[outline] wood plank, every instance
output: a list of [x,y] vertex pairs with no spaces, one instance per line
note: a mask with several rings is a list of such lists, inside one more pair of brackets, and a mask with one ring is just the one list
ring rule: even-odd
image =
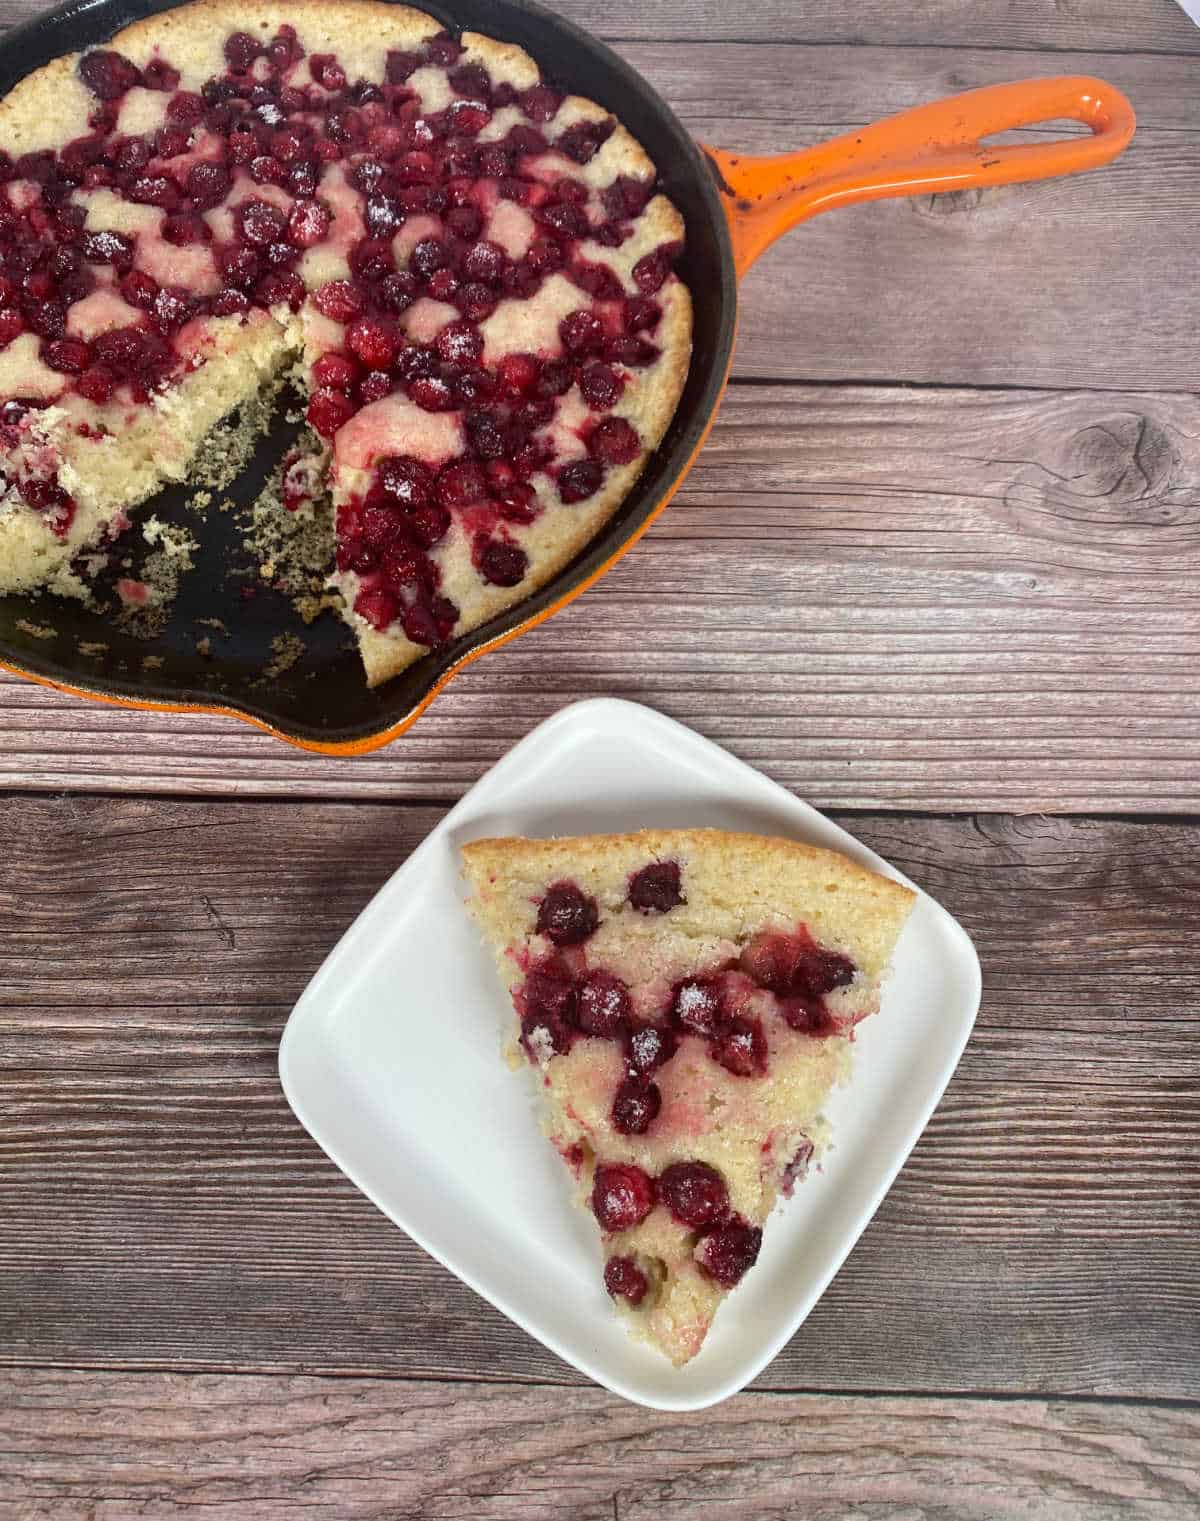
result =
[[0,1374],[0,1485],[21,1521],[121,1521],[133,1514],[165,1521],[202,1512],[213,1521],[276,1521],[282,1513],[342,1521],[398,1515],[413,1521],[645,1521],[777,1521],[797,1516],[825,1521],[838,1517],[1040,1521],[1185,1521],[1200,1503],[1200,1412],[1114,1403],[745,1395],[699,1414],[677,1415],[636,1409],[597,1389],[524,1389],[344,1379],[88,1375],[23,1371]]
[[[575,1380],[572,1373],[423,1254],[340,1177],[290,1115],[275,1078],[275,1046],[289,1007],[338,935],[437,818],[439,810],[369,806],[10,797],[3,803],[8,869],[0,895],[0,1363]],[[1200,825],[858,816],[850,827],[945,901],[979,942],[986,997],[975,1037],[941,1107],[878,1215],[809,1321],[762,1378],[764,1388],[1092,1393],[1200,1398],[1197,1064],[1200,1060]]]
[[464,672],[409,734],[378,754],[346,762],[304,755],[229,720],[115,712],[4,678],[0,683],[0,785],[25,788],[415,798],[454,798],[541,719],[573,699],[608,693],[644,701],[692,724],[821,806],[1032,811],[1181,811],[1200,807],[1200,625],[1195,591],[1200,563],[1200,403],[1192,396],[767,386],[732,388],[702,459],[663,519],[601,584],[549,623]]
[[[608,40],[731,40],[769,43],[837,43],[907,46],[954,46],[1066,50],[1143,51],[1185,53],[1200,52],[1200,32],[1193,28],[1175,0],[1140,0],[1133,6],[1114,0],[1089,0],[1086,6],[1065,5],[1059,0],[1010,0],[1003,6],[980,6],[976,0],[925,0],[915,7],[907,0],[861,0],[853,6],[829,6],[826,0],[751,0],[733,8],[719,0],[657,0],[652,7],[635,0],[555,0],[550,8]],[[17,24],[48,9],[43,0],[0,0],[0,28]]]

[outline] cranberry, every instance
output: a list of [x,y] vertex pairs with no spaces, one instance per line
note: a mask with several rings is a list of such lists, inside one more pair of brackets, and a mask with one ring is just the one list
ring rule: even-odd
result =
[[602,201],[607,215],[617,221],[636,218],[644,208],[652,192],[653,182],[644,182],[622,174],[602,192]]
[[93,263],[111,265],[119,270],[130,268],[134,254],[134,244],[130,238],[117,232],[103,231],[84,235],[82,250],[86,259]]
[[569,277],[576,286],[601,301],[620,301],[624,295],[624,288],[611,269],[605,265],[578,260],[569,271]]
[[142,73],[142,84],[145,89],[164,92],[173,91],[180,83],[180,72],[161,59],[155,58],[148,63]]
[[327,282],[318,289],[313,298],[314,305],[321,314],[337,322],[346,323],[352,321],[364,308],[365,298],[360,288],[349,281],[338,280]]
[[447,109],[445,115],[450,132],[469,138],[476,136],[491,121],[491,112],[482,102],[459,100],[451,103]]
[[393,50],[387,52],[385,69],[387,81],[391,84],[403,84],[415,70],[421,66],[422,60],[417,53]]
[[644,1299],[649,1287],[646,1276],[631,1256],[616,1256],[609,1259],[604,1270],[604,1285],[610,1296],[624,1298],[632,1307],[637,1307]]
[[410,264],[415,273],[427,278],[447,263],[448,255],[445,244],[437,239],[430,238],[422,240],[415,245],[410,254]]
[[486,100],[491,91],[491,81],[487,72],[479,63],[468,63],[450,71],[447,77],[450,87],[457,95]]
[[342,392],[322,387],[313,393],[307,409],[307,420],[322,437],[330,437],[349,420],[354,411],[353,405]]
[[558,946],[573,945],[583,942],[595,932],[599,922],[598,908],[595,899],[585,895],[579,887],[569,881],[561,881],[550,886],[539,905],[535,929]]
[[207,105],[200,95],[187,91],[181,91],[174,94],[167,105],[166,114],[167,120],[182,128],[195,127],[204,119]]
[[605,1038],[617,1038],[626,1026],[631,1010],[629,990],[620,978],[602,971],[595,971],[588,974],[578,990],[576,1021],[580,1029],[590,1035]]
[[611,408],[620,398],[625,384],[607,364],[595,362],[582,367],[579,381],[580,389],[586,403],[592,410],[601,411]]
[[351,251],[349,261],[353,272],[361,278],[370,280],[381,279],[391,273],[395,267],[395,261],[391,243],[387,239],[371,238],[363,238]]
[[257,155],[251,161],[249,167],[251,177],[255,183],[263,185],[270,184],[281,188],[287,183],[288,175],[284,165],[270,155]]
[[557,140],[556,146],[559,151],[581,165],[588,163],[602,144],[613,133],[616,123],[610,118],[599,122],[578,122],[567,128]]
[[270,202],[252,197],[237,208],[236,221],[243,237],[251,244],[261,247],[284,238],[287,230],[287,219],[282,211]]
[[489,286],[478,282],[472,282],[460,288],[455,297],[455,302],[465,318],[472,323],[483,322],[496,308],[497,298]]
[[190,166],[186,181],[186,190],[198,209],[209,209],[220,204],[228,192],[230,184],[230,178],[227,170],[221,164],[202,162]]
[[167,243],[180,247],[209,242],[212,238],[212,230],[202,217],[189,213],[170,214],[164,219],[160,234]]
[[394,390],[392,376],[387,371],[374,370],[368,373],[359,384],[356,393],[359,402],[365,406],[382,399]]
[[443,467],[438,477],[437,486],[438,497],[442,505],[451,510],[462,510],[478,503],[486,501],[488,497],[486,478],[476,461],[464,459],[452,462]]
[[571,1039],[570,1030],[563,1019],[546,1010],[540,1009],[526,1013],[521,1022],[521,1042],[531,1060],[537,1062],[548,1059],[552,1054],[560,1054],[570,1049]]
[[496,377],[493,373],[479,366],[469,366],[455,374],[452,383],[456,399],[467,405],[489,400],[495,394],[497,387]]
[[534,489],[523,482],[515,480],[492,484],[499,515],[506,520],[527,525],[534,521],[540,510]]
[[264,50],[261,43],[247,32],[235,32],[226,39],[223,49],[225,58],[231,70],[236,73],[243,73],[249,70],[254,62]]
[[594,459],[580,459],[571,462],[560,470],[557,479],[559,495],[563,503],[572,504],[589,498],[599,489],[603,476],[602,468]]
[[375,194],[368,197],[365,204],[365,223],[369,234],[373,237],[390,237],[403,220],[403,214],[396,202],[386,195]]
[[737,1019],[714,1041],[710,1049],[713,1059],[734,1075],[742,1077],[762,1076],[767,1072],[768,1049],[761,1023],[756,1019]]
[[162,287],[156,296],[151,315],[157,326],[165,332],[177,328],[187,321],[193,311],[193,302],[190,292],[185,288],[177,286]]
[[407,520],[408,529],[414,540],[424,549],[430,549],[444,538],[451,525],[451,514],[443,507],[432,502],[409,513]]
[[532,355],[515,353],[506,355],[500,360],[497,369],[502,384],[510,393],[521,394],[531,389],[536,382],[539,372],[538,362]]
[[588,437],[587,446],[592,455],[606,463],[615,465],[628,464],[638,457],[641,447],[637,433],[627,420],[617,417],[607,417],[597,424]]
[[526,252],[525,261],[529,268],[541,274],[548,274],[562,268],[566,261],[562,248],[555,240],[547,238],[540,238],[533,241]]
[[431,501],[433,488],[433,476],[428,466],[412,456],[398,455],[386,457],[379,462],[379,473],[382,486],[387,493],[405,506],[413,509],[422,507]]
[[250,302],[245,293],[227,286],[211,298],[210,309],[213,315],[219,317],[234,315],[249,310]]
[[539,84],[521,93],[518,98],[520,108],[525,116],[531,120],[542,123],[549,122],[556,114],[562,102],[562,96],[544,84]]
[[258,146],[257,141],[252,132],[237,130],[229,134],[227,146],[230,160],[235,164],[240,165],[248,164],[258,154]]
[[721,1033],[725,1023],[720,988],[715,979],[707,977],[695,977],[682,980],[675,988],[671,1008],[673,1018],[683,1029],[707,1038],[712,1038]]
[[675,907],[687,903],[681,892],[681,869],[677,861],[652,862],[638,871],[630,878],[628,896],[631,905],[644,913],[666,913]]
[[508,541],[487,536],[480,536],[476,542],[473,556],[481,578],[489,584],[504,587],[514,587],[523,580],[528,568],[528,557],[520,547]]
[[62,337],[65,331],[66,310],[61,303],[49,301],[30,302],[25,310],[25,318],[29,328],[40,337],[48,339],[57,339]]
[[652,1025],[644,1025],[631,1030],[626,1043],[626,1053],[628,1064],[634,1072],[648,1074],[666,1063],[674,1055],[677,1048],[677,1040],[672,1030]]
[[602,1230],[606,1232],[620,1232],[633,1228],[645,1218],[653,1207],[655,1198],[653,1182],[641,1169],[630,1165],[611,1164],[598,1166],[595,1170],[591,1200],[592,1209]]
[[435,341],[435,345],[441,358],[448,363],[469,363],[479,359],[483,351],[483,338],[478,328],[466,321],[456,321],[448,324],[440,330]]
[[634,266],[632,272],[634,281],[644,295],[652,295],[660,289],[670,272],[670,259],[664,250],[658,249],[642,257]]
[[255,295],[260,305],[269,306],[286,303],[293,312],[298,311],[305,297],[305,287],[303,281],[296,274],[285,272],[274,272],[264,277],[255,287]]
[[115,378],[102,367],[97,366],[90,369],[81,375],[76,383],[76,389],[80,395],[98,405],[102,405],[109,400],[115,385]]
[[83,82],[102,102],[115,100],[139,83],[140,75],[138,69],[128,60],[114,51],[101,49],[85,54],[80,60],[78,71]]
[[761,1247],[762,1231],[738,1219],[711,1232],[704,1238],[697,1249],[696,1258],[702,1269],[725,1289],[732,1289],[756,1261]]
[[449,384],[441,377],[424,377],[408,382],[406,389],[411,399],[424,410],[434,412],[453,410],[455,403],[453,392]]
[[[455,605],[446,598],[436,596],[430,603],[420,598],[410,604],[403,614],[402,625],[406,636],[413,642],[431,647],[444,641],[448,636],[457,620],[458,611]],[[534,1031],[523,1032],[527,1040],[534,1038]]]
[[447,267],[436,271],[429,278],[427,282],[427,291],[430,297],[440,302],[448,302],[453,300],[459,288],[459,281],[452,269]]
[[288,220],[288,237],[293,244],[303,248],[312,247],[324,240],[328,233],[331,223],[331,215],[324,203],[316,200],[298,200],[292,207]]
[[559,332],[562,343],[569,353],[579,356],[598,352],[602,348],[604,340],[604,328],[600,318],[589,310],[583,309],[570,314],[560,322]]
[[309,64],[310,71],[315,82],[327,91],[336,92],[345,89],[348,81],[344,70],[333,54],[314,54],[310,55]]
[[360,373],[360,366],[352,359],[345,355],[335,352],[326,352],[313,364],[312,375],[319,387],[326,386],[342,390],[349,390],[357,380]]
[[217,261],[222,274],[227,284],[238,288],[253,285],[261,275],[261,263],[257,254],[250,248],[236,246],[222,249],[218,252]]
[[574,1017],[576,994],[573,984],[557,970],[531,970],[520,991],[519,998],[525,1016],[536,1016],[557,1021],[565,1026]]
[[670,1165],[658,1180],[658,1195],[678,1222],[698,1230],[718,1223],[728,1215],[729,1203],[726,1185],[720,1174],[712,1167],[702,1162],[686,1162]]
[[792,1029],[815,1038],[824,1038],[836,1033],[836,1023],[821,999],[798,995],[780,999],[779,1010],[785,1021]]
[[657,303],[648,297],[637,297],[626,300],[624,308],[624,325],[627,332],[631,334],[656,327],[662,316],[662,309]]
[[301,198],[310,198],[314,196],[317,186],[318,173],[316,165],[307,159],[290,165],[287,179],[288,187],[293,194]]
[[548,228],[559,237],[565,239],[576,239],[586,236],[589,226],[586,212],[579,206],[572,203],[557,202],[545,204],[536,208],[534,212],[535,220]]
[[611,1110],[610,1116],[614,1129],[623,1134],[645,1134],[659,1114],[662,1104],[662,1095],[657,1085],[639,1076],[631,1076],[624,1079],[618,1087]]
[[505,253],[496,243],[489,240],[481,240],[473,245],[466,253],[461,264],[462,273],[469,279],[489,283],[499,280],[505,267]]
[[376,318],[360,317],[351,323],[346,332],[346,346],[370,369],[388,369],[394,361],[400,345],[400,340],[394,329]]
[[472,451],[480,458],[493,460],[501,457],[505,451],[504,430],[497,414],[485,410],[468,414],[464,426]]
[[573,385],[575,372],[573,366],[569,361],[560,359],[549,359],[542,364],[535,387],[535,393],[538,397],[550,399],[563,395]]
[[287,72],[293,64],[299,61],[304,55],[304,50],[293,27],[285,24],[280,29],[267,50],[272,67],[281,72]]
[[395,367],[402,379],[407,381],[434,376],[438,373],[439,363],[435,349],[409,343],[400,354]]
[[542,133],[531,127],[516,123],[510,129],[505,140],[506,145],[517,155],[539,155],[549,150],[549,143]]
[[354,611],[365,619],[375,628],[381,631],[387,628],[396,618],[400,605],[397,598],[383,586],[363,587],[357,594],[354,605]]
[[645,340],[632,336],[623,335],[609,339],[605,345],[604,356],[607,360],[632,368],[644,367],[654,363],[659,357],[660,353],[659,349]]
[[828,993],[851,982],[856,970],[853,962],[841,954],[820,948],[805,931],[792,936],[767,930],[755,936],[744,949],[740,958],[742,968],[754,981],[780,995],[796,995],[818,1000]]
[[442,32],[427,40],[424,45],[424,52],[429,63],[445,66],[455,63],[463,51],[461,45],[446,32]]
[[41,357],[47,367],[57,372],[78,375],[88,368],[91,362],[91,351],[87,343],[76,339],[64,338],[43,344]]

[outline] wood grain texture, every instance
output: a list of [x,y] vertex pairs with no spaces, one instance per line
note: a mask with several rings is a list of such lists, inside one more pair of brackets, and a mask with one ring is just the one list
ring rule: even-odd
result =
[[[932,45],[1060,50],[1089,49],[1129,52],[1200,53],[1200,34],[1188,21],[1174,0],[1138,0],[1132,5],[1115,0],[1010,0],[1003,5],[982,6],[975,0],[863,0],[851,5],[830,5],[827,0],[752,0],[732,8],[721,0],[656,0],[652,6],[633,0],[548,0],[549,7],[607,40],[723,40],[911,46]],[[44,0],[0,0],[0,27],[18,24],[48,9]]]
[[131,1376],[130,1374],[0,1373],[0,1509],[25,1521],[166,1521],[202,1513],[212,1521],[276,1521],[284,1515],[331,1521],[563,1521],[785,1521],[838,1521],[850,1514],[871,1521],[1121,1521],[1127,1518],[1184,1521],[1200,1506],[1200,1411],[1091,1403],[748,1395],[692,1416],[638,1410],[595,1389],[539,1390],[349,1379]]
[[690,723],[821,806],[1030,811],[1178,811],[1200,807],[1200,401],[1195,396],[850,387],[734,387],[698,465],[664,517],[625,561],[571,608],[461,675],[410,733],[381,752],[348,762],[303,755],[232,721],[116,712],[6,679],[0,680],[0,784],[24,788],[417,798],[453,798],[541,719],[573,699],[608,693],[644,701]]
[[[9,865],[0,889],[0,1363],[305,1371],[578,1381],[574,1374],[426,1257],[343,1180],[289,1113],[274,1074],[277,1040],[290,1005],[342,930],[440,815],[437,810],[372,806],[8,798],[3,811]],[[985,970],[985,1002],[977,1030],[945,1099],[882,1209],[806,1325],[759,1382],[774,1389],[1031,1391],[1200,1398],[1200,1165],[1194,1145],[1200,1118],[1200,825],[859,816],[853,830],[943,900],[976,938]]]

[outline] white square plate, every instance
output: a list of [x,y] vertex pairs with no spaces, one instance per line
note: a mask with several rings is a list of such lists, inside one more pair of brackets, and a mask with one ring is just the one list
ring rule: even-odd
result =
[[731,1395],[755,1377],[800,1326],[876,1210],[944,1091],[973,1025],[980,994],[979,962],[963,929],[938,903],[922,893],[901,937],[880,1013],[859,1027],[854,1078],[828,1104],[835,1149],[769,1222],[759,1263],[721,1310],[702,1352],[681,1371],[628,1337],[601,1284],[601,1251],[594,1223],[571,1203],[572,1179],[538,1128],[531,1075],[507,1070],[500,1053],[514,1015],[466,908],[458,851],[480,836],[584,834],[661,826],[711,826],[791,837],[839,850],[904,882],[904,877],[814,809],[701,736],[642,705],[598,699],[565,708],[534,731],[478,782],[383,887],[327,958],[290,1015],[279,1052],[282,1087],[297,1117],[340,1169],[388,1216],[451,1271],[563,1359],[621,1396],[665,1411],[701,1409]]

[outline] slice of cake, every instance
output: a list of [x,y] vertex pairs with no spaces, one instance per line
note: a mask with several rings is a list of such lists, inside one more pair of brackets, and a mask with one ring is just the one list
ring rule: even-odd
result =
[[307,394],[307,418],[320,443],[282,493],[293,510],[327,492],[337,510],[328,571],[373,686],[529,595],[576,555],[621,504],[665,432],[687,376],[691,338],[690,294],[675,272],[685,227],[642,147],[605,108],[553,86],[521,48],[470,31],[454,37],[424,12],[368,0],[197,0],[130,24],[105,47],[51,61],[0,100],[0,595],[41,590],[86,597],[85,570],[130,526],[129,513],[167,482],[186,480],[212,426],[287,370]]
[[849,1078],[854,1025],[879,1007],[881,983],[915,894],[837,854],[782,839],[699,829],[551,840],[491,839],[464,847],[465,872],[473,890],[472,910],[494,950],[520,1024],[515,1049],[540,1072],[548,1135],[574,1173],[603,1234],[606,1287],[639,1333],[680,1366],[698,1352],[720,1302],[757,1259],[764,1224],[780,1193],[788,1195],[827,1140],[821,1109],[831,1088]]

